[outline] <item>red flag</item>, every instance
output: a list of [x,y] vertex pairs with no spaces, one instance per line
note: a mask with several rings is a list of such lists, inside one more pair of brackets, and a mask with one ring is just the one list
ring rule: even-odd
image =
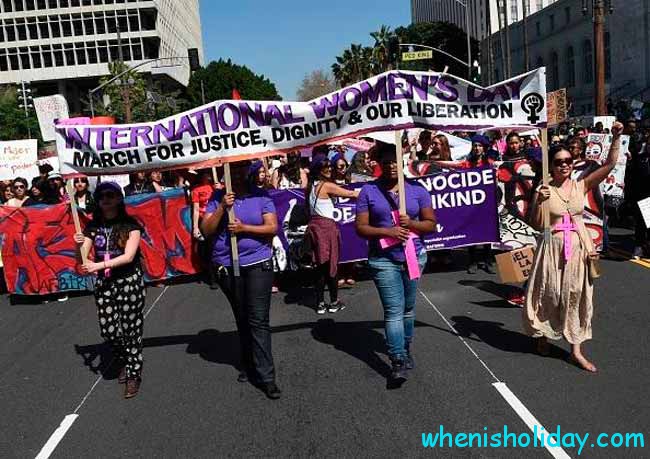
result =
[[240,100],[242,99],[240,94],[238,90],[237,89],[233,89],[232,92],[232,99],[235,100]]

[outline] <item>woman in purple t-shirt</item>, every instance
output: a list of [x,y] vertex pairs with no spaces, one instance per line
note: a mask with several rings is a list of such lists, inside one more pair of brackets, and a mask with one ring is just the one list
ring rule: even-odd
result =
[[381,166],[382,174],[378,181],[363,186],[357,202],[356,227],[358,234],[369,240],[369,268],[384,308],[385,330],[389,356],[392,362],[391,381],[400,386],[407,378],[407,371],[415,368],[410,346],[414,332],[417,280],[410,280],[406,262],[405,249],[403,243],[386,248],[381,247],[380,240],[384,238],[396,239],[406,242],[412,237],[421,273],[426,263],[427,256],[420,236],[431,233],[437,227],[430,194],[421,186],[405,183],[406,205],[406,215],[400,217],[398,226],[393,219],[393,212],[398,209],[398,194],[396,150],[394,145],[378,144],[377,155]]
[[[265,191],[256,186],[258,170],[248,162],[233,163],[231,168],[233,193],[226,194],[223,190],[217,190],[209,201],[201,226],[202,233],[207,236],[214,235],[212,257],[213,264],[219,267],[218,282],[232,307],[240,338],[242,369],[237,380],[244,382],[250,380],[261,387],[270,399],[279,399],[281,394],[275,382],[275,372],[271,346],[271,334],[269,319],[273,274],[271,242],[277,231],[277,216],[273,202]],[[237,236],[241,276],[236,278],[233,273],[230,241],[232,233]],[[228,223],[227,211],[234,208],[235,222]]]

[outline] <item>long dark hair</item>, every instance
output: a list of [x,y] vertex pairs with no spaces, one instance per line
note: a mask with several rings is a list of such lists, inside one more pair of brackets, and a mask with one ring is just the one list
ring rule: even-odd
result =
[[[127,213],[123,195],[122,198],[117,208],[117,215],[115,219],[113,219],[119,223],[130,222],[136,221]],[[92,213],[93,222],[98,226],[105,224],[106,219],[105,219],[99,204],[100,199],[99,198],[97,204]],[[119,247],[123,249],[124,248],[129,237],[129,231],[122,231],[118,225],[117,229],[116,238]]]
[[301,184],[301,172],[300,161],[301,159],[300,155],[294,152],[287,155],[287,163],[282,165],[278,168],[278,172],[280,176],[285,175],[290,182],[297,184]]

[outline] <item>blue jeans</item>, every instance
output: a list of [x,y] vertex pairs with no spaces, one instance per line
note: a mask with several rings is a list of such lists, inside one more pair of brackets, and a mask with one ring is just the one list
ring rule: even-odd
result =
[[[408,271],[405,263],[395,262],[386,257],[371,257],[368,262],[372,278],[377,288],[384,310],[385,330],[389,357],[393,360],[404,360],[408,352],[414,335],[415,309],[418,281],[409,279]],[[419,270],[423,273],[427,258],[427,252],[423,251],[418,256]]]

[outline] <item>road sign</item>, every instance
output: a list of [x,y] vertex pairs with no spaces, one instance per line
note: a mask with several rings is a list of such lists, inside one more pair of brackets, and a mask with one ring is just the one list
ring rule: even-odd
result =
[[427,59],[431,59],[433,56],[433,52],[432,50],[428,50],[426,51],[408,52],[404,52],[402,55],[402,60],[405,61],[422,60]]

